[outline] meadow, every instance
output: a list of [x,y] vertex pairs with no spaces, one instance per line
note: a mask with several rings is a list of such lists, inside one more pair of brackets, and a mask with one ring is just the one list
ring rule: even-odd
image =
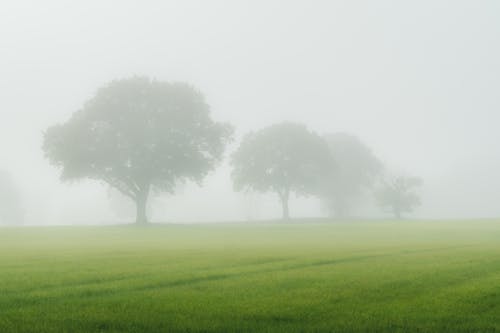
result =
[[133,332],[469,332],[500,332],[500,221],[489,220],[465,221],[361,221],[335,222],[323,220],[310,221],[193,225],[78,227],[42,227],[0,228],[0,332],[46,333]]

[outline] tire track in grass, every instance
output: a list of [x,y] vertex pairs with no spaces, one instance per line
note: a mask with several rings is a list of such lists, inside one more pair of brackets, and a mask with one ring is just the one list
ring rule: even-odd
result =
[[[248,276],[278,272],[283,272],[314,267],[337,265],[347,263],[360,262],[375,259],[437,251],[466,247],[471,245],[460,246],[433,248],[418,250],[405,250],[373,255],[366,255],[354,256],[329,260],[321,260],[304,263],[292,264],[285,266],[234,273],[218,274],[211,274],[204,276],[198,276],[170,281],[163,281],[137,286],[132,286],[123,288],[111,287],[104,288],[97,290],[81,290],[63,294],[65,299],[84,298],[89,299],[107,296],[117,295],[123,293],[131,293],[148,291],[158,289],[186,286],[206,282],[210,282],[243,277]],[[15,306],[20,307],[41,305],[60,299],[62,295],[45,295],[28,298],[24,297],[0,298],[0,308],[7,306]],[[133,277],[118,278],[116,281],[122,282],[135,280],[144,277],[144,274],[138,274]],[[71,287],[99,285],[103,282],[90,282],[85,284],[74,283],[66,287]],[[111,279],[107,282],[114,282],[115,280]],[[45,289],[36,289],[39,291],[45,291]],[[52,289],[61,289],[55,287]]]

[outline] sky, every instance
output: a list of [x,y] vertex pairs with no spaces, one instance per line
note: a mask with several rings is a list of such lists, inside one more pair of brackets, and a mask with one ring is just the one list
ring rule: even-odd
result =
[[[44,129],[54,124],[64,122],[90,98],[99,87],[114,79],[142,75],[169,81],[187,81],[202,91],[211,107],[213,119],[233,123],[237,140],[245,133],[284,120],[302,122],[317,133],[348,132],[360,137],[390,169],[423,178],[422,205],[413,216],[419,218],[450,218],[495,217],[500,215],[500,135],[498,129],[500,117],[500,2],[491,0],[357,1],[278,1],[274,0],[134,1],[39,1],[5,0],[0,2],[0,168],[9,171],[21,190],[29,224],[115,223],[130,217],[115,213],[118,199],[111,199],[107,186],[88,181],[61,184],[58,171],[44,157],[41,148]],[[177,194],[155,198],[150,211],[154,220],[173,222],[234,221],[249,218],[271,218],[279,216],[279,203],[274,196],[247,196],[233,192],[228,166],[224,164],[199,187],[189,184],[181,188]],[[295,216],[316,216],[320,214],[318,201],[313,198],[294,198],[290,209]],[[385,216],[374,207],[365,207],[364,215]]]

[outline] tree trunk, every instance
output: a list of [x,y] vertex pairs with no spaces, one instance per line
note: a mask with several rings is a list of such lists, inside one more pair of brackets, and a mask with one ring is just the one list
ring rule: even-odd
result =
[[334,218],[337,219],[344,219],[346,216],[346,209],[345,205],[340,199],[336,199],[334,205]]
[[288,199],[284,199],[286,200],[282,200],[282,216],[283,220],[288,220],[290,219],[289,210]]
[[278,193],[281,201],[282,207],[282,219],[284,220],[288,220],[290,219],[289,208],[289,191],[287,190],[283,193]]
[[136,202],[136,224],[139,225],[144,225],[148,223],[147,214],[147,202],[149,194],[149,190],[150,189],[142,191],[137,197]]
[[400,218],[401,220],[401,211],[399,207],[394,207],[393,211],[394,213],[395,218],[399,220]]

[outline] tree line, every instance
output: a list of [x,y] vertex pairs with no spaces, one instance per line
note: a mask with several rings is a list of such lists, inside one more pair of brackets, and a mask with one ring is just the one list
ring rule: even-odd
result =
[[[149,196],[155,192],[174,192],[175,184],[191,181],[201,184],[202,180],[221,163],[228,144],[234,140],[234,127],[230,124],[214,121],[210,114],[210,108],[201,92],[189,84],[178,82],[164,82],[142,76],[112,81],[103,87],[64,123],[51,126],[44,134],[43,148],[47,159],[61,170],[61,180],[71,180],[87,178],[104,182],[135,202],[136,206],[136,223],[144,225],[148,221],[146,209]],[[246,134],[230,159],[234,189],[240,191],[274,192],[281,203],[283,219],[288,219],[290,215],[289,200],[291,195],[318,196],[331,214],[341,217],[346,216],[357,198],[364,192],[373,192],[379,204],[390,209],[398,218],[418,205],[419,199],[415,189],[421,184],[418,178],[405,176],[385,177],[383,165],[367,146],[354,136],[342,133],[321,136],[299,123],[283,122]]]

